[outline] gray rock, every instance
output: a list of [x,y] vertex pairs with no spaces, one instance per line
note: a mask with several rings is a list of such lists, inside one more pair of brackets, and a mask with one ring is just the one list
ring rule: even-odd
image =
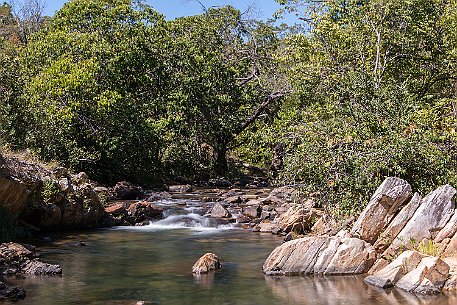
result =
[[38,260],[35,253],[35,247],[28,245],[23,245],[15,243],[4,243],[0,245],[0,274],[11,275],[17,274],[36,275],[49,275],[62,274],[61,266],[44,263]]
[[405,251],[398,257],[392,262],[384,268],[372,275],[366,277],[364,281],[368,283],[382,288],[386,288],[394,286],[403,276],[411,271],[417,267],[421,261],[423,257],[423,255],[416,251]]
[[457,212],[456,214],[454,210],[454,214],[446,225],[438,234],[435,238],[434,241],[435,243],[439,243],[443,241],[444,239],[453,237],[457,231]]
[[353,238],[346,238],[342,239],[335,237],[320,236],[322,237],[307,237],[290,241],[283,244],[275,249],[266,260],[263,266],[264,273],[268,275],[295,275],[317,273],[322,273],[327,275],[344,274],[355,274],[367,272],[375,261],[376,255],[373,247],[367,243],[359,239]]
[[401,211],[398,214],[379,237],[374,245],[377,251],[381,252],[388,248],[397,235],[398,235],[412,217],[419,206],[421,202],[421,196],[416,192],[413,197],[407,205],[403,207]]
[[412,193],[411,186],[405,181],[398,178],[390,177],[384,180],[384,181],[371,198],[369,203],[354,225],[351,233],[352,235],[373,244],[376,241],[383,230],[394,217],[403,204],[410,198]]
[[58,265],[49,264],[38,261],[40,260],[35,259],[30,261],[29,261],[22,266],[22,270],[21,273],[29,275],[55,275],[62,274],[62,268]]
[[424,257],[416,268],[409,272],[397,282],[396,287],[397,287],[409,292],[422,293],[424,294],[429,293],[436,293],[441,291],[449,275],[449,265],[439,258],[430,256]]
[[343,238],[335,254],[323,274],[329,275],[352,274],[358,274],[365,273],[369,270],[376,260],[376,252],[372,246],[361,239],[353,238]]
[[451,185],[445,185],[432,192],[423,199],[421,204],[412,217],[394,240],[391,247],[393,251],[400,246],[409,246],[412,240],[419,241],[423,240],[424,238],[433,240],[435,236],[441,229],[445,227],[447,223],[453,215],[455,210],[454,196],[456,191]]
[[211,210],[210,215],[211,213],[211,217],[216,218],[230,218],[231,216],[230,212],[219,203],[215,203]]

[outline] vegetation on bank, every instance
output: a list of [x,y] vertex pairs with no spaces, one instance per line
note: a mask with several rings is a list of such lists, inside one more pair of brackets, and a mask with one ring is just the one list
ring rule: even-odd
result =
[[207,178],[216,175],[225,175],[231,170],[229,160],[269,168],[274,159],[271,175],[277,183],[300,185],[305,194],[311,194],[325,207],[339,214],[359,211],[385,176],[398,176],[410,182],[415,190],[425,193],[443,183],[457,184],[456,168],[457,20],[457,0],[328,0],[322,1],[278,0],[286,10],[295,11],[302,19],[302,29],[285,30],[267,22],[249,19],[232,7],[212,8],[199,15],[168,21],[159,13],[141,1],[123,0],[71,0],[51,18],[42,18],[38,6],[26,16],[15,15],[8,4],[0,6],[0,130],[2,144],[14,149],[29,149],[43,160],[57,160],[73,169],[86,171],[94,178],[108,183],[123,179],[145,184],[171,177]]

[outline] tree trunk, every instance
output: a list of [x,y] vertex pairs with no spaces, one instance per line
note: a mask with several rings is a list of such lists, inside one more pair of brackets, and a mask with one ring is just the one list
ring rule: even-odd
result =
[[220,176],[224,176],[227,172],[228,171],[227,154],[227,141],[223,140],[221,140],[221,142],[216,145],[215,150],[216,158],[215,171],[216,175]]

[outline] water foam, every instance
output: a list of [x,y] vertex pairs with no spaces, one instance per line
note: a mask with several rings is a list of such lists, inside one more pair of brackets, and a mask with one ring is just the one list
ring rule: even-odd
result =
[[117,230],[142,231],[145,232],[150,231],[171,230],[186,229],[194,231],[198,233],[216,233],[222,231],[230,230],[236,228],[231,224],[219,224],[213,219],[193,213],[189,213],[191,214],[179,215],[174,214],[169,216],[164,219],[158,221],[152,222],[148,225],[143,226],[121,227],[116,227],[112,229]]

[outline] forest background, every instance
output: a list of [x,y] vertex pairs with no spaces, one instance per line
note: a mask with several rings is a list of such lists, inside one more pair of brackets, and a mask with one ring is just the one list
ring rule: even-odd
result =
[[444,183],[456,185],[457,59],[457,0],[277,0],[282,6],[282,11],[296,14],[301,22],[293,26],[279,25],[278,21],[261,21],[230,6],[206,9],[202,14],[170,20],[142,1],[130,0],[70,0],[52,17],[43,16],[43,2],[36,0],[28,0],[20,9],[6,2],[0,6],[0,143],[3,151],[24,151],[44,161],[55,161],[74,170],[88,172],[93,179],[109,185],[123,179],[149,186],[180,177],[190,180],[203,180],[218,176],[235,177],[248,168],[258,167],[277,184],[299,185],[304,194],[313,194],[320,205],[338,214],[351,214],[363,208],[372,192],[386,176],[398,176],[410,182],[414,190],[425,193]]

